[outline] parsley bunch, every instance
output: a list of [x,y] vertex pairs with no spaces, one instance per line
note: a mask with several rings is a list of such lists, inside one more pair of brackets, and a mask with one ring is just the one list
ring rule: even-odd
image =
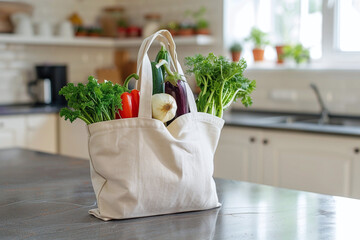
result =
[[59,95],[63,95],[67,101],[69,107],[60,109],[60,116],[72,122],[78,118],[82,120],[87,124],[115,119],[116,114],[120,108],[122,110],[121,94],[128,90],[127,88],[109,81],[99,84],[93,76],[89,76],[87,85],[80,83],[76,86],[73,83],[69,83],[59,91]]
[[256,85],[255,80],[250,80],[244,77],[243,73],[247,66],[245,60],[242,59],[238,62],[231,62],[222,56],[217,57],[212,52],[207,56],[203,56],[200,54],[190,57],[185,57],[186,64],[189,68],[187,72],[195,75],[196,83],[200,87],[201,91],[196,101],[198,111],[209,113],[221,118],[225,109],[230,106],[232,102],[239,98],[241,98],[242,105],[248,106],[252,104],[251,92],[255,89]]

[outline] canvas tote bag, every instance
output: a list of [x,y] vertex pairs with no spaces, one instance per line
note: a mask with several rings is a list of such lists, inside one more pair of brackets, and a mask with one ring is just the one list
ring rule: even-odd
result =
[[224,122],[224,120],[209,114],[197,112],[195,101],[190,88],[187,83],[188,101],[191,112],[178,117],[167,127],[160,121],[152,118],[151,102],[152,90],[152,74],[151,65],[147,52],[155,39],[165,44],[170,54],[174,69],[183,75],[181,67],[177,59],[175,45],[170,33],[165,30],[160,30],[143,41],[138,54],[138,71],[140,78],[138,85],[140,92],[139,117],[122,119],[95,123],[88,125],[90,165],[91,177],[98,208],[90,210],[89,213],[103,220],[131,218],[199,210],[211,209],[219,206],[215,183],[213,179],[213,158]]

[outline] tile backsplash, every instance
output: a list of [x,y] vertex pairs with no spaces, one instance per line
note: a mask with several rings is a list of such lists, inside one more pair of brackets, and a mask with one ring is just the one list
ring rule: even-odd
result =
[[[38,64],[66,64],[68,67],[68,80],[72,82],[82,82],[86,81],[88,75],[95,75],[95,69],[105,67],[113,67],[113,59],[114,49],[110,47],[57,46],[10,44],[0,43],[0,104],[28,103],[32,101],[27,92],[27,83],[35,78],[34,66]],[[196,47],[197,52],[202,53],[207,53],[210,51],[217,53],[222,53],[222,41],[221,24],[222,14],[218,14],[222,6],[222,1],[212,0],[199,0],[195,2],[188,0],[179,1],[173,0],[154,0],[150,1],[142,0],[101,0],[103,1],[92,0],[20,0],[32,5],[34,9],[32,18],[34,23],[44,21],[48,21],[54,25],[64,20],[72,13],[77,12],[83,18],[85,25],[94,25],[101,11],[104,7],[116,5],[124,7],[127,15],[133,24],[142,25],[144,22],[144,14],[153,12],[161,14],[163,23],[173,20],[182,20],[186,10],[199,8],[202,6],[206,6],[213,34],[216,39],[216,44],[210,48],[204,47]],[[183,57],[194,54],[194,46],[178,46],[179,61],[183,62]],[[139,47],[133,47],[126,49],[131,53],[131,57],[134,61]]]

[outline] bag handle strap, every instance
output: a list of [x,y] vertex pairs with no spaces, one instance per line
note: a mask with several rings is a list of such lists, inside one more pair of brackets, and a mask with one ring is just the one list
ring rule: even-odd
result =
[[181,78],[185,81],[189,106],[191,112],[197,112],[197,109],[194,96],[193,95],[191,89],[184,76],[184,73],[179,62],[178,61],[176,51],[176,47],[173,39],[169,31],[165,30],[161,30],[148,37],[143,41],[141,46],[139,50],[137,62],[137,73],[140,77],[137,84],[137,87],[140,91],[139,118],[152,118],[151,106],[152,88],[153,90],[152,72],[151,63],[147,53],[155,40],[156,40],[164,44],[170,54],[172,65],[175,70],[184,77]]

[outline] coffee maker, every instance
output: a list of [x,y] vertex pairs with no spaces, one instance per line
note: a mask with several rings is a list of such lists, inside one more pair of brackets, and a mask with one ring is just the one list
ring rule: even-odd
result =
[[64,96],[59,96],[58,92],[59,92],[61,88],[67,84],[67,69],[66,65],[38,65],[35,67],[36,71],[36,80],[29,82],[28,87],[29,93],[34,99],[36,104],[59,105],[65,105],[66,103]]

